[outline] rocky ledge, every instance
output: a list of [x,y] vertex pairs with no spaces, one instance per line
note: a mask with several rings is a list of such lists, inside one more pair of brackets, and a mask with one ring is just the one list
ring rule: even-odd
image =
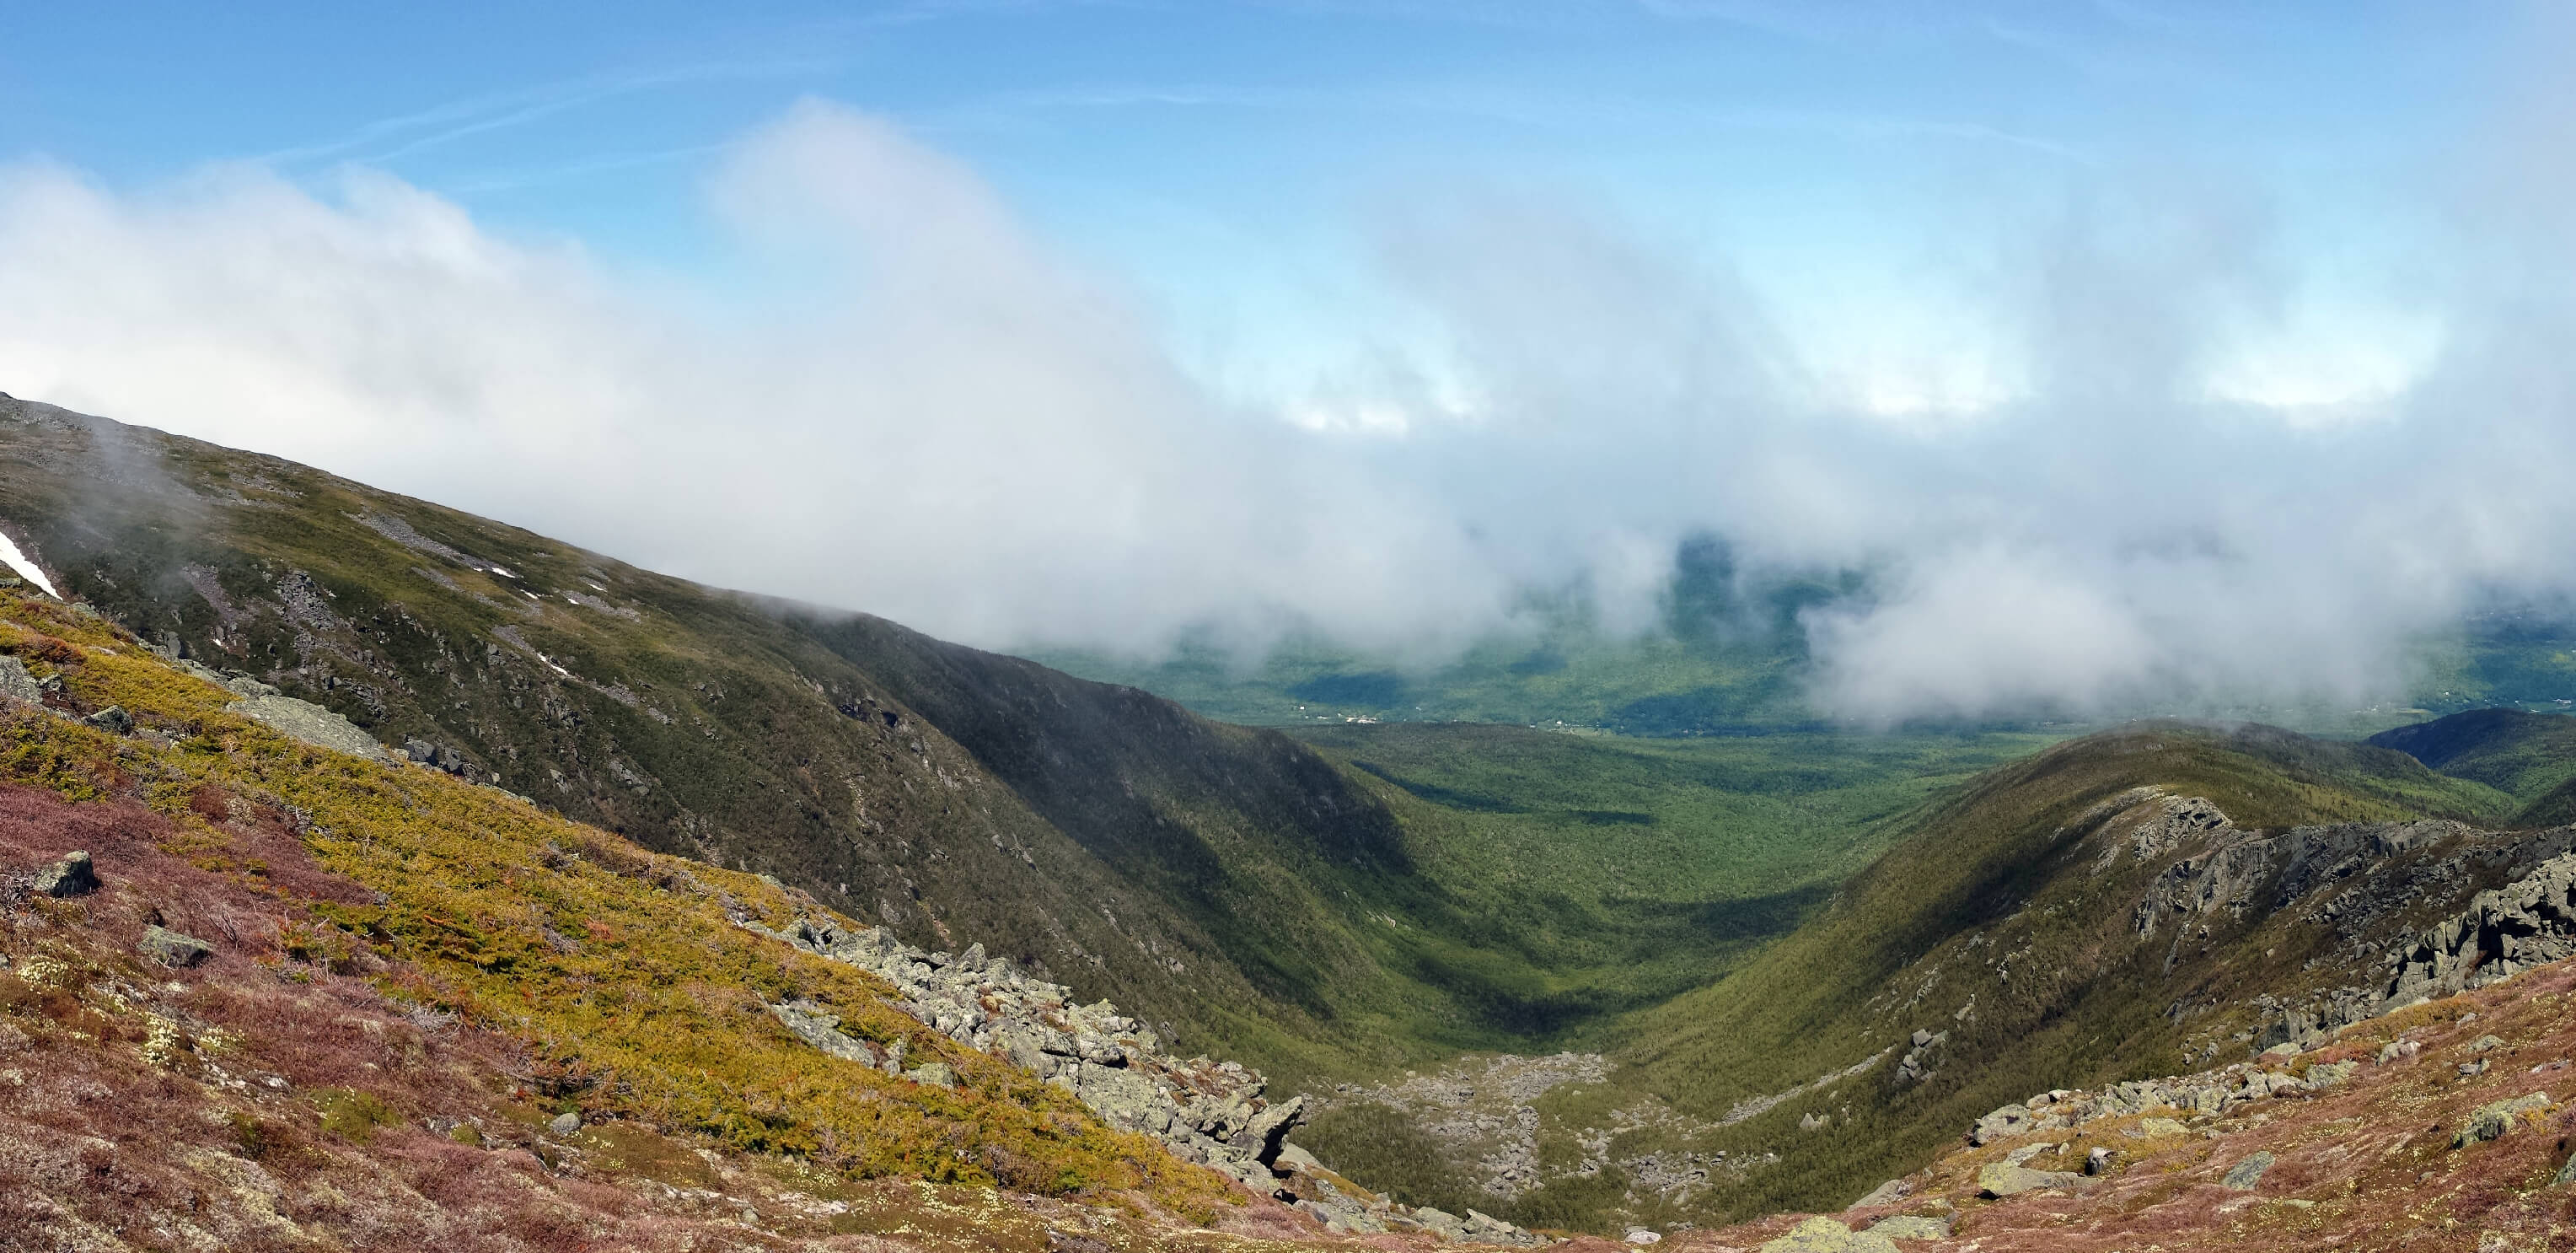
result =
[[[1111,1126],[1156,1137],[1177,1156],[1226,1173],[1254,1191],[1289,1202],[1330,1229],[1343,1232],[1424,1231],[1451,1239],[1503,1244],[1538,1244],[1539,1236],[1473,1211],[1466,1219],[1401,1205],[1352,1184],[1285,1140],[1306,1113],[1305,1097],[1266,1100],[1264,1077],[1232,1061],[1175,1058],[1161,1052],[1156,1034],[1106,1001],[1079,1005],[1067,987],[1030,976],[977,944],[956,955],[904,945],[879,926],[847,931],[829,920],[801,919],[778,931],[744,918],[740,925],[813,954],[867,970],[895,985],[898,1008],[955,1040],[1007,1058],[1072,1094]],[[793,1033],[824,1051],[927,1083],[954,1082],[943,1065],[906,1066],[903,1054],[839,1032],[838,1019],[814,1003],[788,1002],[769,1009]]]
[[[2241,1063],[2184,1077],[2126,1082],[2094,1091],[2053,1090],[1995,1110],[1977,1120],[1965,1138],[1975,1147],[2027,1133],[2064,1129],[2098,1120],[2166,1110],[2185,1119],[2215,1116],[2247,1103],[2334,1088],[2351,1079],[2361,1063],[2348,1060],[2307,1066],[2302,1074],[2257,1063]],[[2382,1061],[2413,1055],[2410,1051],[2393,1043]],[[2263,1059],[2268,1062],[2286,1060],[2296,1049],[2286,1046]]]

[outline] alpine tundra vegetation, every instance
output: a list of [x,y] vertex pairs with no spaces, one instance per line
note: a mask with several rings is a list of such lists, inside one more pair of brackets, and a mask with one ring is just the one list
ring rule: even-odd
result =
[[[2167,1247],[2191,1247],[2197,1192],[2133,1192],[2126,1180],[2203,1163],[2312,1232],[2389,1223],[2353,1179],[2274,1127],[2304,1104],[2369,1090],[2481,1015],[2498,1024],[2421,1094],[2332,1116],[2352,1134],[2454,1103],[2440,1162],[2466,1163],[2556,1112],[2549,1058],[2518,1062],[2537,1082],[2491,1091],[2494,1058],[2548,1047],[2557,963],[2576,952],[2576,831],[2531,816],[2565,787],[2550,716],[2470,712],[2351,743],[2258,726],[2143,721],[2064,740],[2033,732],[1634,741],[1496,726],[1330,726],[1291,738],[1211,724],[1168,703],[856,620],[714,593],[297,467],[15,402],[3,521],[61,590],[0,589],[9,884],[3,1081],[13,1084],[6,1222],[30,1240],[259,1246],[433,1229],[507,1248],[570,1231],[649,1247],[719,1230],[790,1247],[869,1237],[1187,1247],[1201,1238],[1530,1244],[1589,1232],[1699,1243],[2006,1238],[2030,1224],[2172,1222]],[[735,827],[747,791],[806,798],[785,823]],[[2480,1192],[2487,1220],[2516,1231],[2548,1206]],[[125,495],[99,466],[152,469]],[[2166,1142],[2248,1147],[2173,1158]]]

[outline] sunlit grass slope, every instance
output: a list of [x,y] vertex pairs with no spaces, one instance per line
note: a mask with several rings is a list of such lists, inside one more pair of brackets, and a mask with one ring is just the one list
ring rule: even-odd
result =
[[[702,1137],[744,1151],[790,1158],[845,1176],[987,1182],[1048,1193],[1138,1190],[1202,1210],[1226,1195],[1215,1175],[1175,1162],[1150,1142],[1106,1129],[1068,1096],[1014,1067],[958,1045],[885,1004],[887,988],[850,968],[800,954],[734,925],[737,916],[783,924],[812,902],[761,878],[651,853],[501,794],[421,768],[346,757],[295,742],[224,710],[230,695],[146,655],[131,636],[39,600],[0,593],[0,650],[23,658],[38,677],[59,677],[74,712],[114,704],[134,715],[139,733],[121,738],[24,706],[0,710],[0,779],[46,788],[74,801],[138,798],[174,824],[173,846],[206,868],[259,881],[272,869],[213,830],[205,816],[236,798],[285,814],[319,866],[374,890],[372,900],[294,901],[321,924],[292,924],[251,941],[335,970],[378,970],[391,993],[523,1040],[530,1061],[525,1081],[550,1103]],[[913,1082],[823,1055],[786,1032],[762,1005],[809,997],[843,1016],[844,1030],[949,1063],[961,1081],[955,1090]]]
[[[2142,724],[2069,742],[2000,768],[1924,808],[1886,855],[1850,880],[1808,925],[1717,985],[1678,997],[1623,1024],[1624,1082],[1712,1120],[1743,1099],[1785,1091],[1868,1057],[1919,1025],[1949,1031],[1948,1056],[1965,1060],[1927,1084],[1852,1105],[1859,1123],[1829,1138],[1796,1134],[1796,1102],[1734,1125],[1722,1141],[1781,1152],[1783,1163],[1725,1201],[1726,1213],[1748,1214],[1776,1208],[1837,1208],[1995,1107],[2043,1089],[2186,1069],[2160,979],[2139,963],[2163,960],[2163,950],[2103,949],[2102,928],[2123,926],[2135,885],[2086,873],[2071,860],[2075,817],[2110,796],[2144,784],[2212,800],[2242,828],[2442,816],[2491,821],[2512,811],[2511,799],[2480,784],[2442,777],[2390,749],[2313,740],[2257,726],[2231,731],[2178,724]],[[2013,916],[2034,930],[2013,964],[2024,976],[1979,989],[1972,1016],[1916,1023],[1871,1002],[1909,962]],[[2219,961],[2269,962],[2273,956],[2219,954]]]

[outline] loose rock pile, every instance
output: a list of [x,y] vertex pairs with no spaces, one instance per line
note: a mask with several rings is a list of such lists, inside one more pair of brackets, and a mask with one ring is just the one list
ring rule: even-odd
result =
[[[850,931],[827,921],[800,919],[780,931],[746,919],[741,925],[811,953],[873,972],[898,988],[897,1008],[955,1040],[1007,1058],[1071,1093],[1111,1126],[1157,1137],[1179,1157],[1220,1170],[1257,1192],[1287,1200],[1333,1230],[1366,1233],[1411,1229],[1490,1243],[1536,1244],[1540,1238],[1500,1220],[1473,1213],[1466,1219],[1392,1203],[1342,1179],[1284,1139],[1305,1115],[1305,1097],[1267,1101],[1264,1077],[1234,1062],[1163,1055],[1155,1033],[1105,1001],[1079,1006],[1067,987],[1028,976],[1007,959],[988,957],[980,943],[957,955],[905,946],[879,926]],[[839,1032],[837,1019],[812,1002],[773,1005],[770,1012],[803,1040],[837,1056],[927,1083],[954,1083],[946,1065],[906,1066],[899,1043],[890,1049]]]
[[[2170,1109],[2187,1118],[2214,1116],[2245,1103],[2323,1090],[2351,1080],[2361,1063],[2345,1061],[2307,1066],[2301,1075],[2244,1062],[2183,1077],[2125,1082],[2095,1091],[2052,1090],[1999,1108],[1978,1119],[1967,1134],[1969,1144],[1981,1146],[2018,1135],[2064,1129],[2099,1120]],[[2166,1123],[2179,1132],[2182,1124],[2163,1119],[2148,1119],[2147,1124]]]

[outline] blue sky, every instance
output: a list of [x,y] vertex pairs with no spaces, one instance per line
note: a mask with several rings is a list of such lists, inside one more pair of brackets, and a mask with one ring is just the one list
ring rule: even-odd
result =
[[904,4],[261,5],[18,6],[0,38],[0,157],[43,154],[120,185],[150,184],[213,160],[254,159],[307,179],[349,162],[387,171],[468,208],[491,230],[565,236],[636,263],[720,276],[731,260],[698,191],[726,147],[808,94],[887,116],[972,165],[1058,245],[1115,269],[1169,306],[1176,335],[1240,370],[1302,369],[1354,322],[1395,324],[1355,262],[1366,217],[1390,202],[1477,180],[1567,189],[1686,245],[1714,250],[1788,301],[1816,288],[1844,294],[1810,317],[1897,306],[1958,221],[2115,171],[2171,160],[2221,172],[2260,171],[2268,193],[2306,214],[2302,247],[2391,247],[2387,184],[2412,177],[2467,121],[2515,23],[2507,6],[2369,3],[1801,3],[1784,0],[1171,4],[927,1]]
[[1530,594],[1581,597],[1609,631],[1650,630],[1680,542],[1722,535],[1748,569],[1875,571],[1871,596],[1808,615],[1820,705],[1858,719],[2171,703],[2177,692],[2366,700],[2402,689],[2408,643],[2499,597],[2576,598],[2576,365],[2575,98],[2561,80],[2574,28],[2544,5],[1821,0],[1282,0],[1261,4],[921,0],[910,4],[0,7],[0,390],[267,452],[528,526],[687,578],[863,609],[974,644],[1154,651],[1210,626],[1248,651],[1306,629],[1424,664],[1529,621]]

